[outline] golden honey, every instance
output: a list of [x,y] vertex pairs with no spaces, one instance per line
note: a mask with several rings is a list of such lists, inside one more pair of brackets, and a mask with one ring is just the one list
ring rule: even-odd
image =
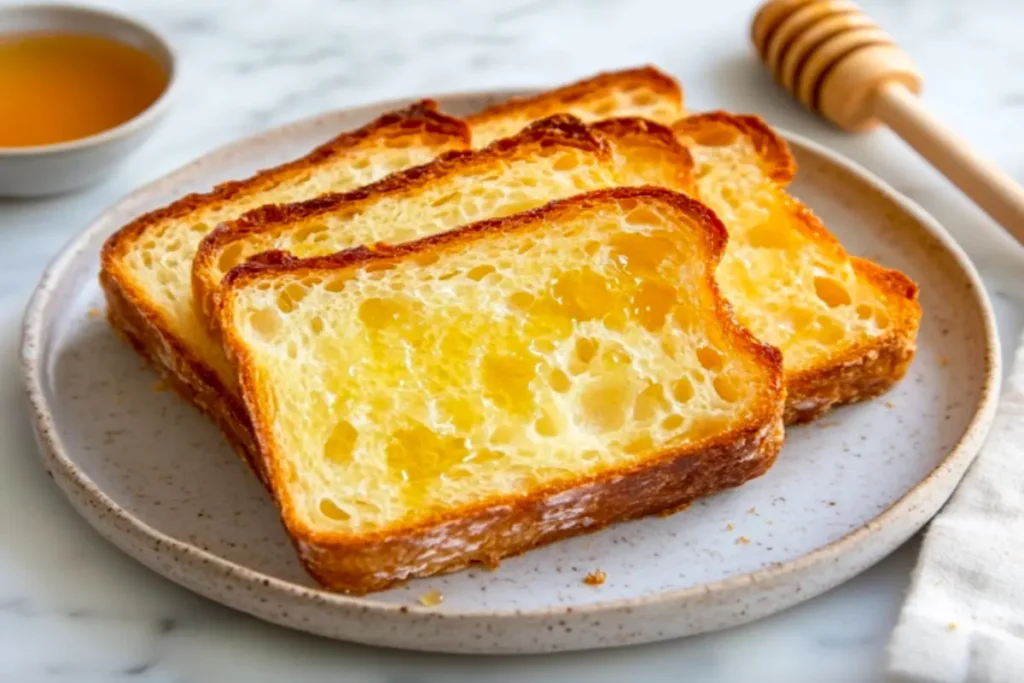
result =
[[0,147],[24,147],[54,144],[84,138],[113,128],[137,116],[157,100],[168,84],[168,73],[153,57],[134,47],[102,37],[68,33],[20,33],[0,36]]
[[[579,324],[594,320],[619,329],[632,322],[655,334],[690,305],[680,305],[680,293],[668,276],[676,271],[663,265],[682,261],[681,244],[668,233],[614,235],[609,244],[613,266],[606,273],[586,266],[556,274],[548,286],[532,293],[517,290],[508,296],[509,317],[493,320],[486,330],[475,330],[473,322],[452,311],[449,325],[438,332],[422,302],[402,291],[364,299],[356,313],[371,344],[363,360],[369,376],[401,393],[402,413],[384,440],[387,468],[408,509],[422,511],[439,503],[431,497],[441,476],[458,479],[469,471],[462,465],[503,458],[501,450],[471,446],[462,436],[485,422],[485,406],[449,390],[458,380],[459,359],[468,359],[478,352],[482,394],[491,404],[520,419],[530,419],[538,436],[556,437],[565,429],[564,416],[540,400],[532,385],[536,377],[544,377],[555,394],[569,392],[577,380],[585,384],[579,393],[580,419],[592,432],[617,432],[630,418],[648,420],[671,408],[667,390],[657,383],[642,389],[634,387],[630,354],[615,340],[577,336],[565,370],[550,366],[541,350],[545,343],[553,349],[571,337]],[[350,463],[360,434],[341,413],[324,446],[324,457],[336,464]],[[397,378],[407,373],[411,362],[423,367],[422,384],[415,392],[403,391]],[[691,381],[683,376],[670,387],[672,397],[684,404],[696,393]],[[723,361],[719,353],[709,346],[700,348],[698,358],[706,369],[720,369]],[[654,442],[647,436],[625,444],[630,454],[652,450]],[[478,265],[466,274],[477,281],[497,270],[493,265]],[[345,391],[343,381],[328,377],[328,390],[339,397]],[[451,436],[431,428],[438,424],[452,425],[460,436]],[[489,437],[488,446],[502,445],[507,439],[497,432]],[[393,406],[381,405],[380,412],[388,412]],[[686,324],[686,314],[674,324]]]

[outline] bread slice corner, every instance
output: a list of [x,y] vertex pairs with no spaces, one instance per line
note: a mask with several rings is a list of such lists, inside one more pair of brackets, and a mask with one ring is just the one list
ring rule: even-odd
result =
[[784,140],[757,116],[737,116],[721,111],[692,115],[674,123],[673,130],[694,156],[697,196],[721,217],[730,234],[729,247],[717,274],[724,295],[733,303],[740,321],[760,338],[783,352],[788,399],[785,419],[789,424],[811,421],[836,406],[863,400],[885,392],[904,376],[914,356],[921,315],[917,285],[902,273],[850,255],[810,209],[785,191],[795,172],[796,164]]

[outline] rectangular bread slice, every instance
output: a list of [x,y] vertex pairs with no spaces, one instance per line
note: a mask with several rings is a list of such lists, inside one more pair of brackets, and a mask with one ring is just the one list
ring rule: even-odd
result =
[[555,113],[569,113],[588,123],[614,117],[641,117],[667,126],[683,116],[683,94],[681,86],[675,79],[654,67],[647,66],[638,68],[598,74],[590,78],[528,97],[514,98],[488,108],[465,119],[472,130],[474,147],[483,147],[497,139],[515,134],[531,122]]
[[284,523],[308,571],[328,589],[358,594],[475,563],[495,565],[504,557],[618,521],[680,509],[698,497],[745,482],[770,468],[782,443],[783,386],[780,354],[737,324],[712,277],[727,240],[723,225],[704,206],[682,194],[654,188],[619,188],[579,195],[503,219],[490,220],[405,245],[359,248],[325,257],[274,264],[249,263],[232,270],[226,281],[221,326],[229,355],[234,361]]
[[850,255],[807,207],[786,193],[796,167],[786,143],[759,118],[714,112],[687,117],[674,124],[674,132],[689,148],[696,162],[697,196],[721,218],[729,232],[729,246],[716,275],[724,295],[733,305],[739,318],[759,339],[780,349],[784,358],[787,394],[786,422],[796,423],[814,419],[832,407],[869,398],[887,390],[903,376],[914,355],[921,313],[915,284],[903,274]]
[[202,238],[220,223],[266,203],[305,200],[328,191],[362,186],[397,170],[426,162],[447,151],[470,148],[469,130],[463,122],[438,112],[434,101],[424,100],[403,110],[384,115],[357,130],[341,134],[300,159],[260,172],[248,179],[221,184],[206,194],[190,194],[167,206],[138,217],[109,238],[102,249],[100,281],[108,303],[108,317],[112,325],[144,357],[159,368],[177,392],[194,403],[219,426],[252,467],[258,465],[250,456],[253,444],[247,417],[238,396],[236,383],[218,342],[207,334],[191,310],[190,265]]
[[[470,132],[462,121],[438,113],[434,102],[424,101],[406,110],[385,115],[361,129],[340,135],[303,158],[260,173],[246,180],[226,183],[203,195],[190,195],[135,220],[110,238],[103,249],[100,278],[108,303],[108,317],[113,327],[145,358],[159,370],[178,393],[195,404],[220,428],[251,465],[257,466],[251,429],[218,340],[209,335],[192,310],[191,264],[200,240],[222,221],[231,220],[260,205],[304,200],[329,191],[342,191],[367,184],[392,171],[425,162],[446,151],[470,148]],[[630,110],[645,114],[675,108],[681,113],[679,88],[658,75],[639,76],[634,70],[618,74],[607,74],[590,84],[588,96],[541,95],[516,106],[504,106],[500,114],[492,109],[486,118],[487,131],[503,125],[504,118],[514,122],[509,129],[521,129],[532,115],[538,118],[559,112],[569,103],[578,114],[598,115],[587,109],[588,105],[605,111],[608,100],[631,101]],[[615,94],[628,89],[630,99]],[[529,115],[524,115],[521,107],[530,107]]]
[[405,242],[449,230],[477,220],[510,215],[572,194],[617,186],[655,184],[678,190],[691,190],[691,158],[666,127],[634,119],[607,125],[597,137],[580,120],[570,115],[558,115],[536,122],[514,137],[502,139],[481,151],[448,153],[430,164],[393,175],[376,184],[346,194],[326,195],[304,203],[263,207],[222,225],[202,240],[193,264],[194,308],[216,333],[222,279],[232,268],[260,254],[281,252],[299,258],[324,255],[365,244]]

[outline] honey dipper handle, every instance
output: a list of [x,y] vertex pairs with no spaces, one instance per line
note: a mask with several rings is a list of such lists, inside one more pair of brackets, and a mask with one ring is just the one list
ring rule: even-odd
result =
[[915,95],[900,83],[892,82],[880,88],[875,105],[875,114],[989,215],[1020,242],[1024,244],[1024,189],[1007,174],[976,154],[965,141],[934,118]]

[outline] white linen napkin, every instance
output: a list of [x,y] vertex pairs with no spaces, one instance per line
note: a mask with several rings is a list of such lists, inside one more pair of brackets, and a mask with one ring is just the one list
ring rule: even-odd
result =
[[930,522],[908,593],[887,651],[887,674],[893,683],[1024,683],[1024,339],[1020,341],[988,439],[947,506]]

